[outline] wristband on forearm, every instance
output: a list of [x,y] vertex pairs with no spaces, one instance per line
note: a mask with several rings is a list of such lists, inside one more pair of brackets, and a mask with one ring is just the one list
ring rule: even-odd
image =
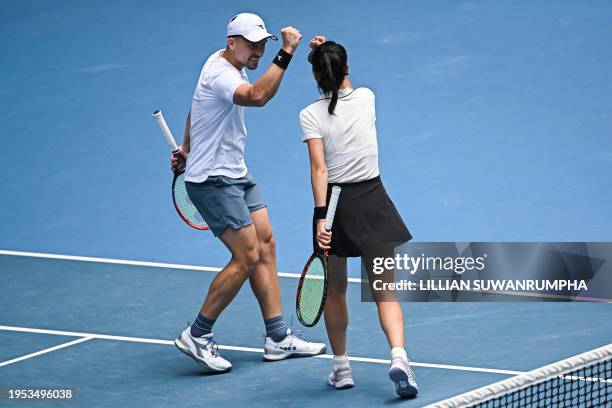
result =
[[273,61],[273,63],[277,65],[281,68],[285,70],[286,70],[292,58],[292,54],[290,54],[285,51],[281,48],[275,57]]
[[321,206],[323,207],[314,207],[314,215],[315,219],[319,220],[320,219],[324,219],[326,218],[327,208],[326,206]]

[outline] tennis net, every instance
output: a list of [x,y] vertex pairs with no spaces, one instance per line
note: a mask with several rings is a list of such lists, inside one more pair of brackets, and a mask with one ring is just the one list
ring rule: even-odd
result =
[[509,407],[516,408],[528,407],[533,408],[564,408],[573,407],[612,408],[612,344],[558,362],[460,395],[428,406],[426,408]]

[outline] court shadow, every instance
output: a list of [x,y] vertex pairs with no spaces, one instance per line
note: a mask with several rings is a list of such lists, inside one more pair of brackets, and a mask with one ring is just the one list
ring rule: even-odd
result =
[[216,372],[207,370],[203,367],[199,367],[194,361],[193,366],[195,367],[183,368],[180,369],[175,372],[174,376],[178,378],[185,377],[205,377],[218,376],[231,373],[232,370],[225,372]]
[[418,397],[414,396],[415,397],[401,397],[397,396],[393,398],[388,398],[384,400],[384,405],[392,405],[405,403],[407,401],[412,401],[417,400]]

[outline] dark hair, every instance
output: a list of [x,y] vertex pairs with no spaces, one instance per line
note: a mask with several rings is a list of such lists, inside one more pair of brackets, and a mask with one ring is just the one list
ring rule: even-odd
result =
[[312,54],[312,67],[320,92],[332,94],[330,103],[328,109],[329,115],[333,114],[338,100],[338,90],[344,80],[346,75],[347,53],[343,46],[332,41],[328,41],[315,48]]

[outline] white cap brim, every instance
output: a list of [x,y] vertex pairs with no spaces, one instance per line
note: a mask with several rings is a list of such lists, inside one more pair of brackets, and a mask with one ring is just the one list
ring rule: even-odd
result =
[[277,37],[263,30],[258,30],[258,31],[251,33],[247,35],[243,34],[242,36],[249,41],[252,42],[256,43],[269,38],[275,41],[279,40],[278,39]]

